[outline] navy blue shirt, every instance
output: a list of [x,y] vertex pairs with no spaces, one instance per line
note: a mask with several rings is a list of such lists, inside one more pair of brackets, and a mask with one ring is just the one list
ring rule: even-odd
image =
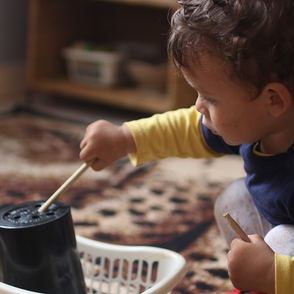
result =
[[254,153],[253,149],[256,143],[244,144],[237,146],[229,146],[221,137],[214,134],[206,127],[202,124],[202,133],[209,147],[216,152],[227,154],[240,154],[244,161],[244,168],[247,175],[246,178],[246,185],[258,210],[265,218],[270,223],[275,226],[281,224],[294,224],[294,150],[293,146],[289,148],[287,152],[271,156],[259,156]]

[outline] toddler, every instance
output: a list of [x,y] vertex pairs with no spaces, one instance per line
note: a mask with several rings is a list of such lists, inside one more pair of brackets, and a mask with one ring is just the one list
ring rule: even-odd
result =
[[[100,170],[128,153],[133,164],[138,165],[151,160],[172,157],[212,158],[232,154],[240,154],[244,161],[244,166],[247,176],[232,183],[219,197],[215,205],[215,216],[222,234],[231,248],[228,254],[229,275],[236,289],[232,293],[245,293],[249,291],[257,291],[269,294],[280,294],[291,293],[294,288],[294,259],[294,158],[294,4],[292,0],[179,0],[180,7],[172,17],[171,30],[168,45],[169,52],[178,71],[195,90],[196,105],[186,109],[181,109],[126,123],[119,127],[101,119],[88,127],[84,138],[81,143],[81,159],[85,161],[98,158],[92,167],[96,170]],[[228,211],[250,236],[251,242],[246,243],[236,237],[226,223],[222,215]]]

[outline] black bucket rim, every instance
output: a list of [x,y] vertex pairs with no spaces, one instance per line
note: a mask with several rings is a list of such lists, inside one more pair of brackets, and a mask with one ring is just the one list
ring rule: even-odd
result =
[[66,214],[70,208],[68,205],[62,202],[58,201],[50,205],[48,209],[44,212],[38,212],[38,210],[45,201],[30,201],[17,204],[10,205],[0,208],[0,229],[18,229],[31,228],[37,226],[46,224],[56,220]]

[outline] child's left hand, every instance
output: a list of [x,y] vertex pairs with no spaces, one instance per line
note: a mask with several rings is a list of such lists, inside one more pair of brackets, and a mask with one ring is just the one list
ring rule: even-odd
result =
[[228,254],[228,265],[229,275],[234,286],[238,289],[244,291],[258,291],[270,294],[275,294],[275,258],[274,253],[270,247],[265,242],[261,236],[257,235],[249,235],[251,243],[244,242],[240,239],[234,239],[231,244],[231,249]]

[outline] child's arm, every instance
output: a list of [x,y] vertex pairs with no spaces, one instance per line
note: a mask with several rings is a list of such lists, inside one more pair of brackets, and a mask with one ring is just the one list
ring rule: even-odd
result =
[[195,106],[188,108],[184,108],[159,114],[156,114],[151,117],[125,123],[129,128],[134,138],[137,149],[136,154],[130,154],[131,163],[136,166],[148,161],[166,158],[169,157],[176,157],[185,158],[189,157],[194,158],[206,158],[219,157],[224,155],[209,148],[202,133],[201,126],[201,113],[197,112]]
[[275,294],[275,255],[271,248],[267,245],[261,236],[257,235],[249,235],[251,243],[245,242],[240,239],[233,240],[231,244],[231,249],[228,254],[228,265],[229,275],[234,286],[243,291],[258,291],[270,294]]
[[98,158],[92,166],[94,170],[101,170],[110,164],[123,157],[130,153],[136,152],[136,146],[132,135],[129,129],[126,125],[118,126],[107,121],[103,120],[98,120],[87,127],[85,135],[80,145],[81,150],[80,154],[80,158],[84,161],[88,161],[94,158]]
[[224,155],[210,149],[206,143],[201,131],[201,114],[197,112],[194,106],[190,108],[177,110],[155,115],[151,117],[137,120],[125,123],[121,126],[117,126],[104,120],[100,120],[93,123],[88,127],[85,136],[80,145],[82,150],[80,154],[81,159],[87,161],[97,157],[97,161],[91,166],[96,170],[100,170],[129,153],[132,163],[136,166],[148,161],[170,157],[182,157],[207,158],[223,156]]

